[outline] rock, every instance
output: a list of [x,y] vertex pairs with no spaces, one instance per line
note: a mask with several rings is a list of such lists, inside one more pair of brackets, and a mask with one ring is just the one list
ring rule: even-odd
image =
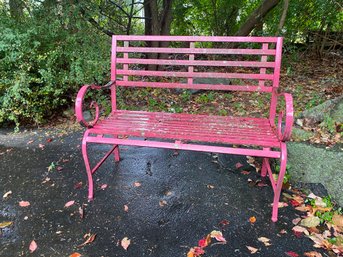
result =
[[308,125],[312,126],[323,121],[326,116],[332,117],[333,119],[333,115],[337,118],[341,120],[343,119],[343,95],[336,98],[328,100],[321,104],[310,109],[303,111],[297,118],[301,119],[305,119],[306,126],[307,125]]
[[290,167],[289,172],[292,182],[313,183],[321,183],[326,189],[333,199],[338,202],[340,206],[343,206],[343,196],[342,192],[343,184],[342,168],[343,158],[343,152],[338,146],[334,149],[325,149],[325,147],[318,147],[310,144],[297,142],[290,142],[287,144],[288,150],[288,163]]
[[306,131],[300,128],[294,127],[292,130],[292,139],[296,141],[305,141],[309,140],[313,135],[314,137],[314,133],[309,131]]

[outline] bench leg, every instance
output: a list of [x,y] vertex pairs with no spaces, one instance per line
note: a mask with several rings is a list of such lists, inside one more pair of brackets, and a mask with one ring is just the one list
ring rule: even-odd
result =
[[114,155],[115,162],[119,162],[120,160],[119,145],[116,145],[116,146],[113,153]]
[[280,166],[280,170],[274,191],[273,209],[272,212],[272,221],[275,222],[277,221],[278,213],[278,206],[281,192],[283,183],[284,176],[286,172],[287,156],[287,152],[286,143],[282,142],[281,145],[281,151]]
[[88,198],[89,200],[93,200],[93,183],[92,172],[89,161],[87,151],[87,142],[86,140],[88,136],[88,131],[86,131],[83,138],[82,145],[82,153],[86,169],[88,180]]
[[269,165],[269,158],[263,158],[261,171],[261,175],[262,177],[266,177],[268,169],[267,168]]

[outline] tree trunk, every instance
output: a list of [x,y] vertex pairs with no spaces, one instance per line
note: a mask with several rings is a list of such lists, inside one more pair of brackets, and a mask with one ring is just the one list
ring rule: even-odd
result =
[[10,13],[11,17],[16,20],[20,20],[23,16],[23,2],[20,0],[11,0],[9,1]]
[[253,11],[247,19],[241,26],[235,35],[238,36],[248,36],[252,30],[256,27],[257,24],[263,21],[263,19],[267,14],[270,11],[281,1],[279,0],[264,0],[258,8]]
[[289,0],[284,0],[283,12],[282,13],[278,27],[276,35],[280,35],[282,31],[282,29],[285,23],[286,18],[289,5]]
[[[157,0],[144,0],[144,10],[146,19],[145,20],[145,35],[170,35],[170,31],[172,19],[172,4],[173,0],[163,0],[162,7],[163,8],[159,8]],[[147,42],[147,45],[151,47],[168,47],[169,42],[163,42],[153,41],[151,42]],[[149,53],[147,56],[150,59],[167,58],[166,54]],[[157,65],[148,65],[148,69],[151,70],[157,69]]]

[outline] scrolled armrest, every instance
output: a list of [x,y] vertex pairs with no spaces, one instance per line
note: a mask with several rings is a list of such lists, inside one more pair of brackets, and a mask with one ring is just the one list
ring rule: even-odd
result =
[[84,119],[83,114],[83,109],[82,109],[84,98],[89,88],[90,89],[98,89],[96,90],[110,88],[114,83],[115,85],[115,81],[110,81],[110,82],[103,86],[93,85],[86,85],[82,86],[77,95],[76,101],[75,104],[75,110],[77,121],[83,126],[87,128],[91,128],[95,125],[99,118],[99,108],[98,104],[94,101],[91,102],[90,107],[91,108],[95,108],[95,117],[92,121],[88,122]]
[[[277,131],[278,139],[284,142],[289,140],[291,136],[292,128],[294,120],[293,105],[293,99],[291,94],[285,93],[280,93],[282,94],[278,94],[278,96],[283,96],[285,99],[285,112],[283,111],[280,112],[278,118]],[[284,131],[282,131],[282,122],[284,118],[285,116],[285,124]]]

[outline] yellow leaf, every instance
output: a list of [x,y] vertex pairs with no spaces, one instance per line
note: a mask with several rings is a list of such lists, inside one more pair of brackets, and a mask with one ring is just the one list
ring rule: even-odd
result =
[[270,239],[265,237],[259,237],[258,240],[259,241],[263,243],[264,243],[265,246],[270,246],[271,244],[270,243]]
[[311,216],[306,218],[302,220],[301,219],[300,225],[304,226],[305,227],[317,227],[320,223],[320,218],[315,216]]
[[0,229],[2,229],[7,227],[13,224],[13,222],[11,221],[4,221],[6,222],[1,222],[0,225]]

